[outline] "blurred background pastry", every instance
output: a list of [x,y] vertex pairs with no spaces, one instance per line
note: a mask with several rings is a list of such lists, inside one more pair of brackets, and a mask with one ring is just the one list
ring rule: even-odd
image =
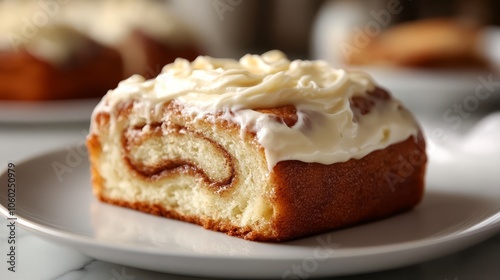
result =
[[73,0],[61,9],[60,17],[63,22],[72,26],[96,40],[119,51],[124,63],[124,77],[128,77],[133,74],[140,74],[149,78],[157,75],[165,64],[172,62],[178,57],[192,60],[201,53],[192,31],[181,21],[180,17],[172,12],[165,0]]
[[489,68],[487,59],[479,51],[481,28],[472,22],[441,18],[435,18],[403,23],[399,24],[386,30],[379,35],[371,39],[367,46],[349,53],[345,58],[347,63],[358,65],[382,65],[406,67],[439,68],[480,68],[485,69]]
[[157,75],[165,64],[172,62],[179,56],[191,60],[201,53],[191,32],[176,16],[171,13],[165,1],[145,0],[75,0],[71,1],[53,0],[38,1],[34,0],[2,0],[0,4],[0,88],[0,100],[48,100],[78,98],[99,97],[116,86],[119,81],[134,74],[140,74],[148,78]]
[[0,51],[0,99],[7,100],[39,100],[98,97],[114,86],[121,80],[123,71],[121,58],[118,51],[100,44],[71,27],[59,25],[54,25],[40,30],[28,41],[20,43],[17,50],[4,49]]
[[[478,88],[483,87],[484,81],[499,81],[500,51],[500,30],[498,26],[500,19],[493,14],[500,2],[485,0],[476,1],[446,0],[437,2],[425,0],[416,1],[376,0],[371,1],[353,0],[330,0],[323,3],[314,22],[311,40],[311,56],[316,59],[324,59],[336,66],[366,70],[379,81],[391,89],[395,97],[403,101],[416,115],[442,122],[444,127],[450,127],[450,115],[459,114],[458,109],[475,96]],[[471,109],[458,117],[462,123],[472,120],[471,114],[475,112],[477,117],[497,108],[500,100],[496,95],[490,93],[488,99],[473,106],[466,105]],[[490,91],[493,86],[486,86]]]
[[453,69],[462,68],[489,69],[499,63],[495,57],[497,52],[491,51],[490,44],[492,40],[490,37],[499,35],[492,34],[493,24],[498,24],[499,19],[494,17],[492,10],[498,3],[487,0],[474,1],[447,0],[434,3],[430,1],[407,2],[388,0],[362,1],[349,1],[338,0],[326,2],[318,14],[312,40],[312,52],[314,57],[322,57],[337,64],[350,65],[372,65],[396,67],[437,68]]

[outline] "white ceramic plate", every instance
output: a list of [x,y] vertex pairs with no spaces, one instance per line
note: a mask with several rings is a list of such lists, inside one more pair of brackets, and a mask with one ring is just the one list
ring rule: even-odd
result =
[[[441,158],[431,163],[429,168],[427,193],[422,204],[412,211],[384,220],[329,233],[280,244],[268,244],[247,241],[206,230],[198,226],[145,214],[95,201],[91,193],[88,163],[83,151],[72,153],[62,150],[34,158],[16,166],[17,189],[15,210],[19,224],[36,234],[55,242],[73,246],[89,256],[97,259],[140,268],[177,274],[223,278],[269,278],[298,279],[360,273],[399,267],[424,261],[465,248],[481,241],[496,233],[500,227],[500,196],[498,163],[475,156],[461,156],[451,159]],[[5,187],[0,194],[1,212],[6,217],[7,192]],[[53,168],[66,166],[65,172],[59,180]],[[0,182],[7,182],[5,171],[0,177]]]
[[91,98],[87,99],[64,100],[50,101],[31,102],[11,101],[0,100],[0,123],[59,123],[78,122],[89,121],[94,108],[100,100],[99,98]]

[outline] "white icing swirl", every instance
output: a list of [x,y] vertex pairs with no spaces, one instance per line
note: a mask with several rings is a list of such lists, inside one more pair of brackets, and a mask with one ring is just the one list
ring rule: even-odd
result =
[[[326,62],[297,60],[289,61],[283,53],[278,51],[271,51],[260,55],[246,55],[239,60],[219,59],[201,56],[191,63],[181,58],[166,66],[157,78],[146,81],[141,76],[134,76],[120,83],[117,89],[108,92],[94,112],[112,111],[118,102],[133,99],[140,100],[146,107],[134,111],[138,120],[148,119],[151,109],[160,108],[163,103],[176,99],[186,107],[185,113],[200,117],[212,117],[217,112],[223,112],[223,117],[240,125],[243,130],[248,130],[256,133],[258,142],[264,147],[268,164],[270,169],[279,161],[288,160],[296,160],[329,164],[346,161],[352,158],[360,158],[374,151],[405,140],[418,133],[418,126],[411,114],[402,108],[399,102],[393,99],[376,101],[367,94],[375,89],[374,81],[367,74],[331,68]],[[273,116],[258,112],[252,109],[276,108],[285,105],[294,105],[297,111],[298,121],[291,127],[276,121]],[[374,106],[370,112],[364,115],[354,113],[349,100],[354,96],[365,96],[374,102]]]

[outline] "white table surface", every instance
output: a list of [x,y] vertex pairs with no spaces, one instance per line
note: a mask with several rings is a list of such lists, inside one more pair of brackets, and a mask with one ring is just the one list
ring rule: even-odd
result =
[[[0,223],[0,279],[4,280],[17,279],[56,279],[61,280],[84,279],[142,280],[149,279],[199,279],[197,278],[171,275],[143,270],[100,261],[88,257],[76,250],[48,242],[23,229],[18,227],[17,236],[17,272],[13,273],[7,270],[6,258],[8,229],[6,219],[2,217]],[[492,238],[478,245],[460,252],[434,260],[404,268],[394,270],[361,275],[340,277],[336,279],[397,279],[454,280],[477,279],[500,279],[500,233]],[[83,141],[88,129],[88,123],[20,125],[0,123],[0,170],[6,168],[8,162],[18,162],[33,155],[56,149]]]

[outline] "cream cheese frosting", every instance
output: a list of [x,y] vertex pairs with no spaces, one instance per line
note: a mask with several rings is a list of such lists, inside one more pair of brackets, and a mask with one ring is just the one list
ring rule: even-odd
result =
[[[222,113],[222,117],[239,125],[242,131],[250,131],[256,133],[257,140],[265,150],[267,162],[270,169],[278,162],[286,160],[295,160],[328,164],[347,161],[352,158],[359,159],[376,150],[384,149],[390,145],[401,142],[418,133],[418,125],[412,115],[395,99],[375,101],[371,111],[366,114],[356,114],[351,107],[350,100],[354,96],[368,97],[368,92],[375,90],[376,84],[367,73],[333,68],[324,61],[290,60],[281,52],[276,50],[259,55],[246,55],[239,60],[213,58],[202,55],[192,62],[180,58],[165,67],[157,78],[148,80],[136,75],[120,83],[116,89],[109,91],[95,110],[94,114],[103,111],[113,112],[119,102],[133,99],[139,100],[143,108],[134,107],[133,122],[147,122],[152,111],[158,113],[161,105],[173,100],[181,102],[185,108],[183,113],[214,121],[215,113]],[[253,109],[276,108],[285,105],[295,105],[298,121],[291,127],[277,121],[271,115],[258,112]]]
[[[23,0],[5,0],[0,2],[0,50],[12,50],[16,51],[23,48],[35,56],[55,64],[59,63],[71,52],[80,47],[71,40],[77,35],[68,31],[73,29],[104,45],[112,46],[122,43],[134,30],[139,30],[161,42],[170,45],[184,45],[191,42],[193,37],[180,20],[173,15],[164,1],[146,0],[54,0],[27,1]],[[50,32],[45,31],[50,28]]]

